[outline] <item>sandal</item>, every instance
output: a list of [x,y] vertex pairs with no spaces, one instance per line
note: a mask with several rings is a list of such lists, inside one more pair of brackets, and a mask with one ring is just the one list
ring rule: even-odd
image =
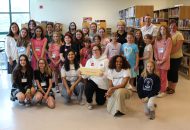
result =
[[175,90],[171,88],[169,88],[168,90],[167,88],[167,93],[170,94],[174,94],[175,92]]

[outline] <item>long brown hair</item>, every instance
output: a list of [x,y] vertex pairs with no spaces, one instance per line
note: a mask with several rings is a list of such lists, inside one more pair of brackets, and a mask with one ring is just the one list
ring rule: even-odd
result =
[[167,40],[170,36],[171,38],[171,35],[168,27],[164,25],[161,25],[158,31],[156,38],[157,41],[160,41],[162,38],[161,32],[160,32],[162,27],[164,27],[166,30],[166,38]]
[[50,69],[48,64],[46,60],[44,58],[40,58],[38,62],[38,70],[40,70],[39,66],[39,62],[42,61],[46,64],[45,65],[44,71],[46,75],[51,75],[51,69]]
[[[17,43],[18,48],[19,47],[22,46],[27,47],[30,42],[28,29],[24,27],[23,27],[20,32],[19,37]],[[24,30],[27,32],[26,38],[25,36],[24,39],[21,35],[23,34],[21,34],[23,29]]]

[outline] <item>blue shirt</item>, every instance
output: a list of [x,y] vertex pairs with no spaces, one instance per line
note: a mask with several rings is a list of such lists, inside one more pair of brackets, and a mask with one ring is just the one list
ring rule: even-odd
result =
[[136,53],[138,53],[139,52],[138,47],[135,43],[130,44],[128,43],[124,43],[121,48],[121,51],[124,55],[132,68],[135,66],[136,62]]

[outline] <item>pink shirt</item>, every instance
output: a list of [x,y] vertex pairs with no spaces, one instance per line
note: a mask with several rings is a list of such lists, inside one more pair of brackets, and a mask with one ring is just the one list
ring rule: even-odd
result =
[[43,38],[42,40],[33,39],[32,37],[31,41],[34,47],[34,50],[39,58],[41,55],[44,44],[45,43],[47,43],[47,38]]
[[85,47],[80,50],[80,55],[82,58],[81,59],[81,63],[83,67],[86,65],[87,60],[91,58],[91,50],[87,48],[86,49]]
[[60,45],[53,43],[49,45],[49,50],[48,51],[52,53],[50,53],[51,55],[50,54],[51,58],[55,61],[58,61],[60,58]]
[[161,40],[159,41],[155,40],[154,49],[154,56],[157,62],[158,61],[163,61],[163,63],[159,65],[157,65],[158,69],[169,70],[170,66],[170,55],[172,47],[172,42],[171,38],[166,39],[168,40]]

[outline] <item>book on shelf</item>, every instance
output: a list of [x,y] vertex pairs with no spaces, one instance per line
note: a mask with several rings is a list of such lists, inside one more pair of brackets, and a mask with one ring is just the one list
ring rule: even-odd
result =
[[178,27],[182,29],[190,29],[190,19],[185,19],[181,20],[178,20]]
[[190,31],[181,31],[182,35],[183,34],[185,41],[190,41]]
[[125,10],[126,12],[126,18],[133,17],[135,17],[135,11],[134,7],[131,7]]
[[178,17],[179,15],[179,8],[177,7],[178,8],[173,8],[169,9],[169,13],[168,11],[169,17]]

